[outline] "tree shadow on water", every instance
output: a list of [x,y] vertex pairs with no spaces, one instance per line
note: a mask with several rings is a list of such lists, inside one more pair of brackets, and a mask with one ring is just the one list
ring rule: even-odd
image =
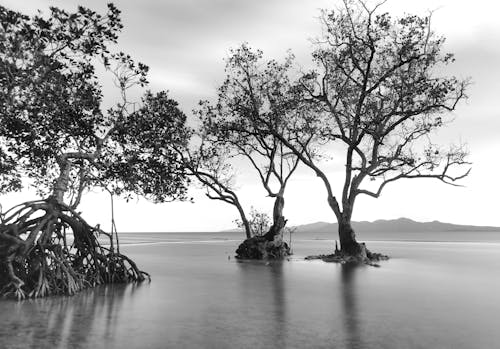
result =
[[287,335],[286,320],[287,313],[286,308],[286,299],[282,261],[275,261],[266,263],[256,262],[239,262],[238,265],[241,271],[242,281],[242,287],[241,294],[242,300],[245,304],[245,309],[252,309],[251,317],[256,320],[246,324],[251,326],[251,332],[258,334],[261,338],[262,342],[277,348],[285,348]]
[[134,284],[124,285],[118,285],[101,286],[91,290],[85,290],[71,297],[53,297],[29,300],[18,303],[2,304],[3,307],[12,309],[10,316],[5,316],[0,321],[2,344],[7,347],[24,348],[56,348],[79,347],[92,347],[101,345],[113,339],[116,332],[120,314],[125,299],[129,298],[138,286]]
[[345,343],[347,348],[352,349],[356,349],[365,348],[361,335],[360,326],[361,326],[358,305],[356,275],[363,266],[350,263],[340,264],[341,270],[341,297],[343,309],[342,310],[345,335]]

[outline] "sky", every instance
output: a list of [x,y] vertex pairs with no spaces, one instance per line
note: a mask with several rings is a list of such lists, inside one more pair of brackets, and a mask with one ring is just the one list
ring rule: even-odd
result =
[[[361,196],[356,200],[353,221],[406,217],[420,221],[438,220],[451,223],[500,226],[499,203],[500,189],[500,22],[497,18],[500,6],[490,0],[467,1],[463,0],[389,0],[382,8],[392,14],[414,13],[422,15],[434,10],[432,21],[433,30],[447,38],[445,49],[456,54],[456,62],[450,70],[456,77],[471,78],[473,83],[468,90],[469,99],[459,105],[453,114],[455,120],[451,125],[434,136],[434,140],[444,145],[450,142],[466,142],[471,154],[472,171],[459,188],[428,179],[400,181],[386,187],[379,199]],[[199,100],[215,98],[216,88],[224,78],[224,60],[230,49],[244,42],[263,50],[266,57],[281,59],[289,49],[297,56],[297,68],[310,66],[311,39],[320,34],[318,18],[321,9],[330,9],[340,5],[339,1],[313,0],[163,0],[120,0],[113,3],[122,11],[123,29],[116,49],[127,53],[150,67],[149,88],[153,91],[168,90],[188,116]],[[215,231],[232,228],[239,214],[233,206],[210,200],[199,189],[192,189],[195,203],[179,202],[155,205],[143,199],[127,202],[115,199],[115,215],[118,231]],[[326,201],[326,194],[322,182],[307,168],[301,166],[287,188],[285,214],[290,226],[320,221],[333,222],[335,218]],[[238,168],[237,189],[240,199],[247,211],[253,206],[260,211],[271,212],[273,200],[267,197],[255,174],[247,166]],[[1,5],[28,14],[34,14],[38,9],[46,12],[51,5],[71,11],[82,5],[101,12],[105,11],[105,2],[96,0],[0,0]],[[96,191],[86,195],[79,208],[90,223],[106,226],[110,220],[110,196]],[[328,174],[336,193],[340,195],[342,163],[340,158],[321,165]],[[4,208],[34,197],[34,190],[0,196],[0,202]],[[105,90],[107,100],[113,101],[115,90]]]

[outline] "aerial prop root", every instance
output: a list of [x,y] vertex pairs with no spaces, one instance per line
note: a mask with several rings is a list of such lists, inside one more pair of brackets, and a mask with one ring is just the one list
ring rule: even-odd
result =
[[5,212],[0,214],[0,296],[21,299],[28,297],[42,297],[52,295],[72,295],[83,289],[103,284],[114,283],[140,282],[150,278],[149,274],[139,269],[134,261],[118,252],[118,242],[113,240],[113,235],[103,231],[98,227],[92,227],[74,210],[67,205],[58,203],[53,197],[45,200],[29,201],[16,206]]

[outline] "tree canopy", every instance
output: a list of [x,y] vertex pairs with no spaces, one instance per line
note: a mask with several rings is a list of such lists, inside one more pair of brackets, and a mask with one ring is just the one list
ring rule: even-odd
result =
[[[387,184],[403,178],[434,178],[450,184],[466,176],[470,170],[461,170],[462,166],[467,164],[467,151],[461,146],[452,146],[447,149],[439,148],[431,139],[432,133],[449,122],[448,115],[466,95],[467,81],[443,74],[443,68],[455,61],[452,54],[443,52],[444,39],[431,31],[431,16],[423,17],[408,15],[394,19],[387,13],[379,13],[383,2],[370,9],[362,0],[344,0],[344,7],[333,11],[324,11],[321,20],[324,36],[317,40],[313,56],[317,68],[302,75],[298,81],[302,91],[302,100],[317,109],[316,118],[321,121],[309,131],[319,135],[327,141],[343,145],[344,152],[332,155],[345,157],[345,176],[340,196],[336,196],[327,176],[316,162],[301,154],[301,150],[276,133],[279,138],[307,165],[323,180],[328,194],[328,202],[338,220],[341,246],[345,252],[356,253],[360,250],[350,223],[356,197],[360,194],[378,197]],[[361,185],[367,178],[375,183],[375,189]],[[304,114],[296,114],[300,119]]]
[[[184,128],[185,116],[166,92],[146,93],[141,102],[130,101],[127,92],[134,86],[146,86],[148,67],[141,63],[136,63],[128,54],[111,52],[110,45],[116,43],[121,27],[120,11],[110,3],[107,14],[102,15],[81,6],[74,14],[52,7],[48,16],[38,15],[30,17],[0,7],[1,28],[0,65],[1,94],[0,115],[0,171],[2,192],[21,189],[21,178],[29,178],[40,193],[46,195],[51,192],[61,200],[64,193],[71,193],[72,205],[77,205],[84,190],[90,186],[105,186],[118,194],[133,193],[147,196],[158,201],[164,201],[170,198],[182,198],[185,191],[184,173],[176,159],[176,154],[160,146],[162,142],[170,144],[185,143],[188,135]],[[122,98],[112,108],[103,111],[103,96],[101,84],[96,69],[100,65],[112,75]]]
[[203,121],[204,126],[213,137],[233,154],[246,160],[255,171],[269,197],[275,198],[273,213],[273,224],[267,236],[270,240],[281,234],[286,222],[283,215],[285,189],[289,180],[297,168],[299,161],[298,157],[286,147],[272,132],[278,133],[282,137],[295,144],[295,138],[288,138],[288,114],[297,108],[297,100],[289,78],[290,69],[293,61],[293,56],[289,55],[282,64],[274,60],[265,61],[261,51],[251,49],[246,43],[231,52],[226,64],[226,78],[218,90],[218,99],[215,105],[204,103]]

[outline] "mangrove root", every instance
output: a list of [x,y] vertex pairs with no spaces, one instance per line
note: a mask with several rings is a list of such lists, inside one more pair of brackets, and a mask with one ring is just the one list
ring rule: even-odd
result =
[[112,234],[105,232],[98,227],[91,227],[78,213],[68,206],[51,199],[26,202],[16,206],[4,213],[0,213],[0,296],[22,299],[28,297],[42,297],[52,295],[72,295],[83,289],[109,283],[139,282],[149,278],[149,274],[139,270],[135,263],[117,250],[118,245]]
[[339,263],[344,264],[364,264],[372,266],[379,267],[378,261],[387,260],[390,258],[388,256],[378,253],[371,252],[367,249],[365,244],[361,242],[360,247],[360,252],[356,254],[352,254],[346,253],[340,250],[336,247],[334,254],[322,255],[318,255],[308,256],[304,258],[307,260],[312,260],[319,259],[325,262]]
[[247,239],[241,243],[236,251],[236,258],[241,259],[252,259],[259,260],[268,259],[266,260],[275,259],[282,259],[292,254],[288,245],[288,244],[281,239],[277,238],[271,242],[263,236],[254,236],[254,237]]

